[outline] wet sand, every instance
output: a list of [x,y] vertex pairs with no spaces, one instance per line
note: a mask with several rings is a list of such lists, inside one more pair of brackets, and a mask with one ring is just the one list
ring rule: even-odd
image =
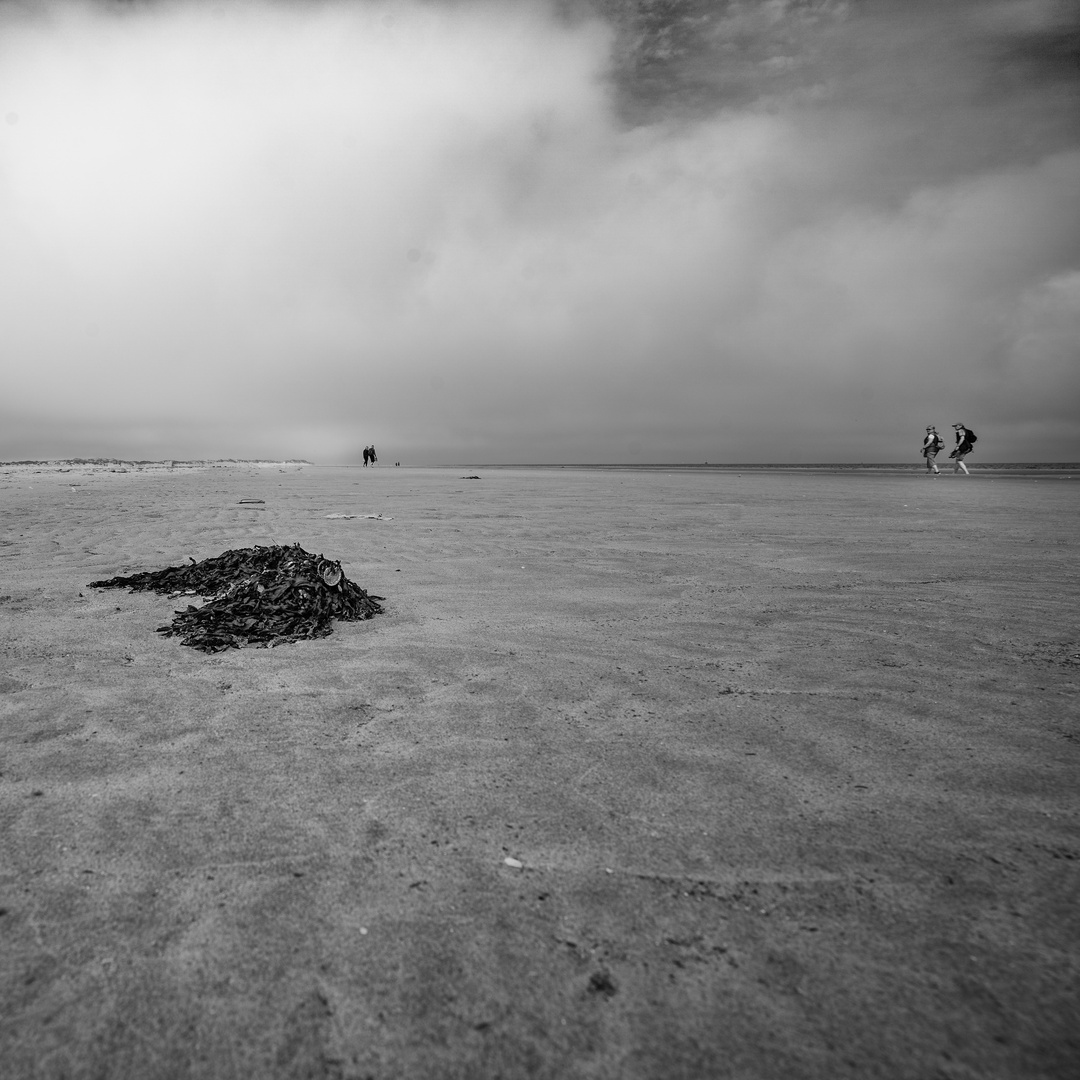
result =
[[[67,472],[0,467],[0,1055],[8,1078],[321,1077],[341,1078],[1074,1077],[1080,1069],[1078,724],[1080,479],[916,474],[280,467]],[[87,588],[88,582],[276,541],[340,559],[350,579],[385,599],[386,614],[315,641],[207,656],[155,633],[179,603],[160,596]]]

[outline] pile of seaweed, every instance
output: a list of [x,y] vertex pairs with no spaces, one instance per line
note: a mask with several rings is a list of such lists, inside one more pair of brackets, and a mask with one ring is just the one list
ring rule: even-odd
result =
[[172,623],[157,630],[167,636],[182,636],[182,643],[209,653],[248,646],[267,647],[330,635],[333,620],[352,621],[365,620],[384,611],[378,602],[384,597],[371,596],[344,576],[339,562],[309,553],[298,545],[231,549],[214,558],[157,571],[91,582],[93,588],[127,588],[133,591],[150,591],[173,595],[197,595],[209,598],[203,605],[176,612]]

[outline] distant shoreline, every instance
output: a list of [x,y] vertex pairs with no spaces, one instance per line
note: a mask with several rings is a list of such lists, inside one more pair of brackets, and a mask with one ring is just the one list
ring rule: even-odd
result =
[[[925,465],[918,463],[815,463],[811,464],[777,463],[730,464],[726,463],[577,463],[570,464],[546,463],[521,464],[501,463],[409,464],[401,467],[412,468],[445,469],[556,470],[562,469],[624,471],[721,471],[725,472],[760,471],[841,472],[926,472]],[[1080,473],[1080,463],[994,463],[969,462],[973,472],[1003,472]],[[344,468],[363,467],[358,463],[313,463],[313,467],[326,468]],[[941,470],[952,472],[947,461],[940,461]]]
[[[490,463],[410,464],[402,467],[447,470],[473,469],[516,470],[685,471],[748,472],[865,472],[924,473],[926,467],[921,463],[761,463],[739,464],[711,463]],[[80,468],[107,469],[111,471],[178,470],[239,467],[258,468],[284,467],[341,468],[362,468],[361,462],[320,463],[302,459],[157,459],[79,458],[37,460],[27,459],[0,462],[0,469],[30,469],[64,471]],[[973,472],[1026,473],[1080,473],[1080,462],[971,462]],[[944,471],[950,471],[947,460],[940,463]]]
[[267,459],[168,459],[157,460],[77,457],[73,458],[36,460],[26,459],[0,462],[0,468],[31,467],[43,468],[84,467],[121,467],[129,469],[152,468],[198,468],[244,466],[250,467],[297,466],[313,465],[310,461],[299,459],[273,460]]

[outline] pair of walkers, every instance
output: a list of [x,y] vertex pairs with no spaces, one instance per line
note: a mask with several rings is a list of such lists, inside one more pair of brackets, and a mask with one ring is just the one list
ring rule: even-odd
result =
[[[954,462],[954,473],[962,470],[966,476],[970,474],[964,462],[964,458],[973,451],[976,435],[962,423],[953,424],[956,443],[950,457]],[[938,452],[945,447],[945,440],[939,435],[935,426],[931,425],[927,427],[921,452],[925,459],[928,473],[939,475],[936,459]]]
[[363,464],[365,468],[376,463],[378,459],[375,450],[374,445],[366,446],[363,451]]

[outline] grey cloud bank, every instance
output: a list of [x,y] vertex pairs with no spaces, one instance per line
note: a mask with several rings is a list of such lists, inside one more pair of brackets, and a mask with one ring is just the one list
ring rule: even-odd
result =
[[560,13],[541,5],[378,3],[324,4],[0,5],[0,458],[73,455],[289,457],[355,461],[366,442],[407,461],[881,461],[914,459],[923,426],[963,420],[979,430],[987,460],[1080,460],[1080,76],[1077,17],[1069,5],[1036,2],[951,4],[699,3],[667,5],[603,3]]

